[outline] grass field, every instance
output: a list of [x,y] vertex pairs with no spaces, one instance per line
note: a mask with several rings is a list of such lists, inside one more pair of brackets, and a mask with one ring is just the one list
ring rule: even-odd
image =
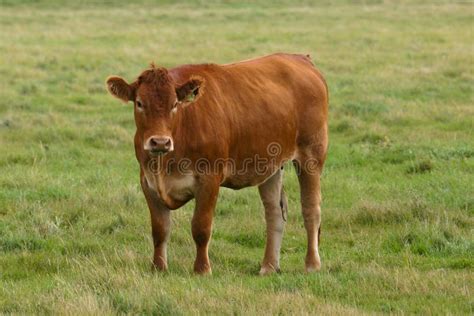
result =
[[[0,313],[114,314],[119,313],[168,314],[229,314],[396,313],[473,314],[474,281],[474,181],[473,2],[430,1],[280,1],[246,5],[231,1],[184,4],[117,1],[115,5],[93,4],[87,1],[67,2],[2,0],[0,12]],[[295,175],[289,167],[284,178],[290,205],[282,252],[282,273],[265,278],[257,275],[264,248],[264,213],[255,188],[238,191],[222,190],[218,204],[210,253],[213,269],[212,277],[193,276],[194,245],[190,231],[193,202],[173,213],[173,228],[169,249],[169,273],[152,275],[150,268],[152,249],[148,210],[138,182],[138,167],[133,150],[134,123],[131,106],[124,106],[108,95],[103,84],[107,75],[116,74],[131,80],[152,61],[168,67],[186,63],[212,62],[223,63],[264,55],[276,51],[311,53],[314,61],[326,76],[330,90],[330,149],[323,180],[322,271],[309,276],[303,273],[306,239],[299,207],[299,192]]]

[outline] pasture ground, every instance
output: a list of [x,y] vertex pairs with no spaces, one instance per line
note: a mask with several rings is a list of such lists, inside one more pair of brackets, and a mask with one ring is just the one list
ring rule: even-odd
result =
[[[231,1],[200,1],[185,4],[118,1],[113,5],[89,1],[2,1],[0,12],[0,313],[44,313],[99,314],[132,313],[159,314],[240,314],[370,313],[374,312],[452,314],[472,314],[473,268],[474,151],[473,144],[473,2],[437,1],[301,1],[269,1],[246,5]],[[310,53],[317,66],[325,73],[330,89],[330,149],[323,180],[322,272],[311,275],[304,274],[305,234],[299,207],[298,186],[290,167],[284,176],[290,207],[282,251],[281,274],[259,278],[257,274],[264,247],[264,214],[255,188],[238,191],[222,189],[217,209],[210,255],[213,265],[213,277],[196,277],[191,273],[195,250],[190,231],[193,202],[173,214],[173,229],[169,246],[170,272],[163,274],[150,273],[151,243],[148,211],[138,183],[138,166],[134,158],[132,106],[123,105],[106,93],[103,80],[112,73],[132,79],[152,61],[168,67],[180,64],[206,62],[227,63],[280,51]]]

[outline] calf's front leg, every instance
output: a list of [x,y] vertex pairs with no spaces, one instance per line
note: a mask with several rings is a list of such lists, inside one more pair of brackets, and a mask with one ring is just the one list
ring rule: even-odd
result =
[[200,184],[195,195],[196,203],[192,223],[192,233],[196,246],[196,258],[194,264],[194,272],[198,274],[212,274],[208,253],[208,248],[212,230],[212,223],[214,211],[216,205],[219,189],[219,183],[218,179],[211,178],[209,179],[201,179]]
[[160,271],[166,271],[168,267],[167,262],[167,243],[170,232],[170,210],[160,203],[157,196],[157,193],[149,188],[144,178],[142,177],[141,185],[150,211],[153,241],[154,245],[153,268],[154,268]]

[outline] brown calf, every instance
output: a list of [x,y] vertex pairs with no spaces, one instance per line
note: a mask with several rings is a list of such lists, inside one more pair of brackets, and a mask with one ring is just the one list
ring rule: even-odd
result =
[[169,70],[153,66],[144,72],[131,84],[116,76],[107,78],[107,87],[110,93],[125,102],[133,101],[136,126],[135,143],[136,157],[140,165],[141,185],[150,211],[154,246],[154,266],[162,271],[167,269],[166,243],[170,232],[170,211],[178,208],[193,198],[197,199],[192,224],[192,234],[198,250],[193,270],[198,273],[211,273],[211,267],[208,255],[208,246],[211,234],[213,216],[220,186],[236,189],[257,185],[265,210],[267,239],[265,253],[260,273],[265,274],[279,270],[279,258],[286,208],[286,200],[282,185],[282,165],[291,159],[296,167],[300,186],[302,210],[308,245],[305,264],[306,272],[320,270],[320,258],[318,250],[318,233],[320,226],[320,176],[326,156],[328,141],[328,93],[325,81],[308,56],[293,54],[275,54],[256,59],[224,65],[208,64],[180,66]]

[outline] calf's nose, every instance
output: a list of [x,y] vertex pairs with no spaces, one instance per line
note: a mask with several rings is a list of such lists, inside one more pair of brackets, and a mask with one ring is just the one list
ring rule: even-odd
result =
[[152,137],[148,138],[144,145],[144,149],[151,152],[152,153],[165,153],[169,152],[173,150],[173,142],[171,138],[172,137],[168,137],[150,136]]

